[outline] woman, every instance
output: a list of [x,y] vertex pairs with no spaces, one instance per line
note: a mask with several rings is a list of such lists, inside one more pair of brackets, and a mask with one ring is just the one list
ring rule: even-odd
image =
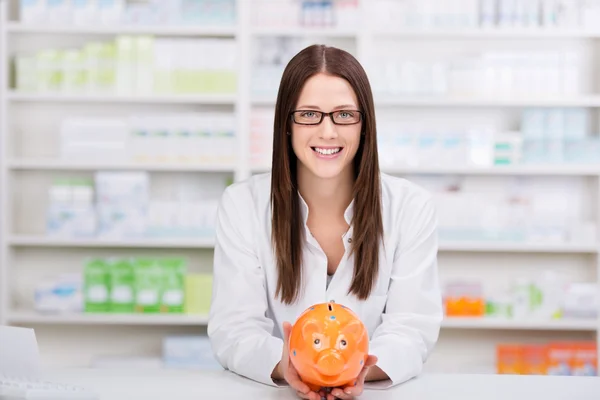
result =
[[328,397],[345,399],[362,394],[364,381],[385,381],[384,386],[396,385],[418,375],[438,337],[442,313],[437,271],[437,236],[435,212],[430,194],[405,180],[379,173],[375,116],[371,89],[364,70],[353,56],[339,49],[316,45],[304,49],[291,60],[283,73],[275,109],[272,171],[229,186],[222,197],[218,212],[214,269],[213,293],[208,332],[216,357],[225,368],[254,380],[275,386],[283,379],[303,398],[318,399],[322,398],[302,383],[287,356],[287,345],[292,323],[305,309],[314,304],[331,301],[345,305],[358,314],[369,331],[371,355],[355,385],[332,390]]

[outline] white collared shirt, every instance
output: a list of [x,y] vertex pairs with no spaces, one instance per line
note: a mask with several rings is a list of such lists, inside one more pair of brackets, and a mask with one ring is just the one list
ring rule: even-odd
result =
[[[305,288],[297,303],[288,306],[275,297],[277,274],[271,242],[270,172],[229,186],[222,196],[218,211],[214,261],[212,302],[208,326],[208,334],[216,357],[223,367],[256,381],[276,386],[270,376],[282,355],[282,324],[286,321],[293,323],[304,310],[317,303],[332,301],[347,306],[357,314],[368,329],[370,340],[369,353],[377,356],[379,367],[390,377],[389,386],[401,383],[419,374],[438,337],[443,314],[437,267],[437,220],[432,198],[428,192],[405,179],[381,174],[384,241],[380,247],[379,278],[369,298],[363,301],[348,293],[353,274],[354,258],[348,258],[353,231],[353,226],[342,236],[346,252],[327,286],[327,257],[307,227],[308,207],[301,197],[302,215],[306,231],[303,257]],[[346,221],[352,221],[353,201],[345,213]]]

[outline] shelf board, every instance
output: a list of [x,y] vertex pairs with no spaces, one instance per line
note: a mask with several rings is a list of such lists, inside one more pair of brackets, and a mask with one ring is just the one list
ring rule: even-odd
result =
[[44,159],[16,159],[8,162],[8,168],[14,170],[60,171],[85,171],[108,170],[139,170],[161,172],[221,172],[228,173],[232,172],[237,168],[233,165],[187,164],[180,164],[166,163],[162,164],[156,163],[149,164],[141,163],[76,163],[62,160]]
[[215,105],[232,105],[236,103],[236,98],[235,94],[196,94],[190,95],[186,94],[176,95],[137,95],[85,94],[35,93],[23,93],[12,91],[7,94],[8,100],[14,102],[52,102],[75,103],[112,103],[123,104],[127,103],[138,104],[192,104]]
[[191,25],[185,26],[165,26],[161,25],[153,26],[138,26],[130,25],[119,26],[115,25],[100,26],[96,25],[90,26],[57,26],[38,24],[40,25],[30,25],[17,22],[12,22],[7,24],[7,31],[14,34],[73,35],[143,35],[172,36],[191,37],[195,36],[216,37],[234,37],[238,29],[234,26],[195,26]]
[[16,247],[67,247],[75,248],[79,247],[86,248],[166,248],[189,249],[209,249],[214,248],[214,238],[198,239],[180,239],[176,238],[170,239],[155,239],[151,238],[129,239],[84,239],[56,238],[41,236],[34,236],[16,235],[8,238],[9,245]]
[[391,174],[424,174],[439,175],[480,175],[484,176],[489,175],[509,176],[513,175],[524,176],[600,176],[600,165],[572,165],[566,164],[564,165],[516,165],[508,166],[476,167],[468,166],[462,167],[450,166],[434,166],[430,167],[426,166],[418,167],[386,167],[382,166],[382,171]]
[[469,329],[496,329],[519,330],[545,330],[568,331],[597,331],[599,324],[598,320],[593,319],[589,320],[583,319],[543,320],[528,319],[524,320],[516,320],[495,318],[461,317],[446,317],[442,324],[442,328]]
[[600,31],[596,30],[576,29],[527,28],[480,28],[458,29],[402,29],[382,28],[380,29],[374,28],[372,34],[379,37],[386,36],[392,38],[403,38],[444,39],[470,39],[487,40],[496,38],[500,39],[592,39],[600,38]]
[[[595,177],[600,175],[600,165],[525,165],[502,166],[488,167],[466,167],[446,166],[396,167],[381,165],[381,172],[393,175],[462,175],[497,176],[587,176]],[[271,167],[269,164],[264,166],[251,166],[252,173],[261,173],[270,171]]]
[[586,107],[600,107],[600,95],[559,95],[554,95],[538,97],[516,96],[504,97],[500,96],[490,97],[441,95],[439,96],[402,96],[374,95],[374,99],[375,107],[479,107]]
[[453,242],[445,241],[441,241],[439,245],[439,250],[447,252],[498,252],[531,253],[562,253],[585,254],[594,254],[598,253],[599,247],[595,244],[548,243],[536,243],[504,242],[479,242],[459,241]]
[[14,324],[30,324],[63,325],[69,324],[78,325],[132,325],[183,326],[187,325],[194,326],[202,326],[207,324],[208,320],[208,315],[167,314],[114,314],[110,313],[104,314],[42,314],[31,311],[15,312],[8,315],[8,322]]
[[315,36],[337,38],[356,38],[359,32],[355,29],[345,29],[333,27],[326,27],[322,28],[316,27],[300,27],[255,27],[251,28],[251,34],[255,36],[285,36],[300,37]]
[[[374,94],[374,100],[375,108],[388,107],[474,107],[478,108],[487,107],[591,107],[600,107],[600,95],[575,95],[571,96],[567,95],[563,96],[559,95],[539,97],[514,96],[510,97],[504,97],[500,96],[492,97],[458,96],[448,95],[430,96],[426,95],[404,96],[394,96],[379,94]],[[265,95],[254,95],[251,100],[253,106],[274,107],[276,100],[276,95],[271,96]]]

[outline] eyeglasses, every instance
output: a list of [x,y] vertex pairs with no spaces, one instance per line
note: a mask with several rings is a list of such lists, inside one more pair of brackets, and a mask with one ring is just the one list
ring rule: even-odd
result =
[[357,110],[340,110],[327,113],[326,112],[311,110],[296,110],[291,112],[291,115],[294,122],[301,125],[319,125],[323,120],[326,115],[330,117],[333,123],[337,125],[351,125],[359,123],[362,119],[362,112]]

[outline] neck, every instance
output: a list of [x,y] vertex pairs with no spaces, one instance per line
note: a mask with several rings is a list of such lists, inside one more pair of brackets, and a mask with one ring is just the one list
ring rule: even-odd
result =
[[301,166],[299,166],[297,179],[299,191],[309,208],[312,215],[336,214],[335,215],[343,214],[346,209],[352,200],[353,184],[353,171],[350,167],[345,169],[339,176],[329,179],[325,179],[317,177]]

